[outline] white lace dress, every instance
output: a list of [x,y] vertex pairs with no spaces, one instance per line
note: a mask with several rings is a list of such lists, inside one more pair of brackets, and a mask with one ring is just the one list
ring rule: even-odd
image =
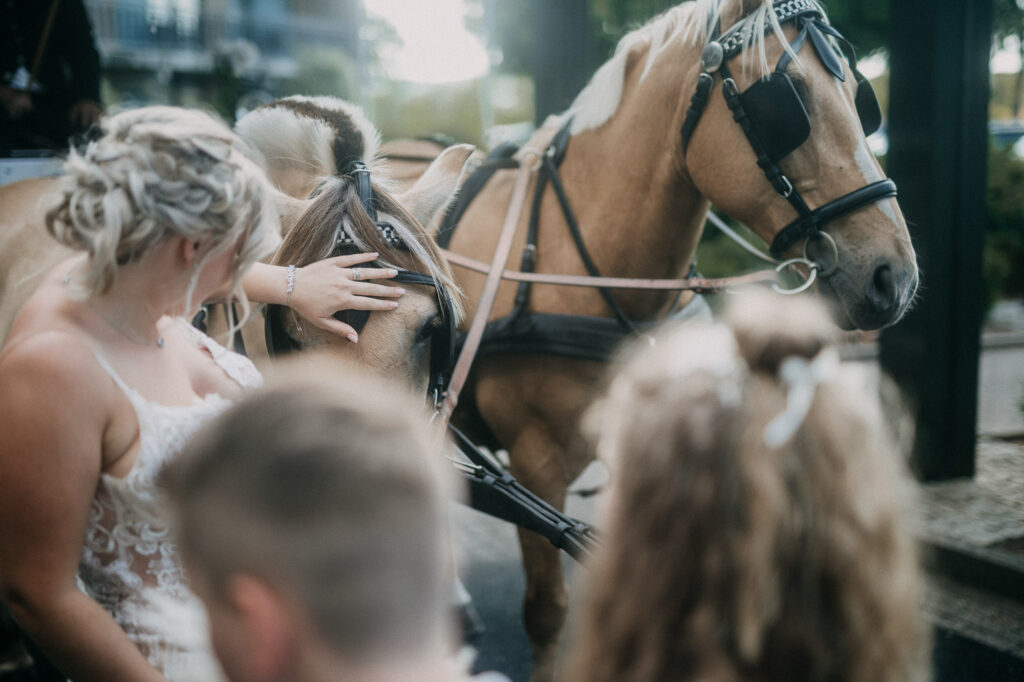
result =
[[[134,466],[125,478],[102,475],[90,512],[87,533],[79,568],[80,586],[110,613],[150,662],[173,682],[206,682],[223,678],[209,645],[205,614],[199,600],[190,592],[172,539],[157,477],[164,464],[178,454],[201,425],[227,408],[231,402],[217,394],[210,394],[188,406],[169,406],[151,402],[123,382],[107,362],[97,354],[98,361],[124,391],[135,410],[139,425],[140,446]],[[229,351],[183,321],[198,347],[208,349],[216,363],[240,386],[248,389],[262,384],[261,376],[249,359]]]

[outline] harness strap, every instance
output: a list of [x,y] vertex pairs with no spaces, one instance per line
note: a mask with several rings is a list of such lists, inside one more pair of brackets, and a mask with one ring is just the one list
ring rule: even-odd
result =
[[690,140],[708,102],[714,82],[713,76],[703,71],[698,78],[696,91],[691,99],[681,131],[683,151],[685,155]]
[[754,152],[759,166],[774,189],[779,195],[787,199],[801,217],[810,214],[810,209],[780,167],[769,156],[760,138],[757,134],[739,96],[738,88],[727,66],[723,64],[721,68],[723,75],[723,95],[736,123],[739,124]]
[[467,333],[466,340],[452,374],[448,389],[438,410],[441,432],[447,424],[458,401],[459,394],[464,386],[481,339],[501,281],[501,273],[507,263],[529,185],[532,171],[529,165],[520,165],[506,216],[474,317]]
[[[543,198],[551,172],[548,164],[542,164],[533,197],[526,239],[523,250],[520,267],[522,271],[532,272],[536,265],[537,246],[539,231],[540,212]],[[570,139],[570,129],[573,117],[569,117],[553,137],[545,151],[545,157],[552,160],[557,173],[557,168],[565,157]],[[529,283],[523,282],[518,286],[510,318],[524,313],[528,304],[531,287]]]
[[484,163],[475,170],[466,181],[460,191],[457,200],[449,206],[436,239],[439,246],[445,249],[449,246],[455,230],[465,212],[484,186],[491,178],[497,170],[504,168],[513,168],[518,166],[518,161],[512,157],[518,149],[517,145],[510,143],[506,143],[494,149],[487,157]]
[[[562,209],[578,252],[588,273],[594,278],[601,278],[601,273],[591,257],[586,247],[576,219],[553,161],[550,157],[545,156],[544,163],[547,168],[551,183]],[[630,333],[634,332],[635,328],[615,299],[613,294],[606,287],[599,287],[598,291],[609,307],[621,326]]]

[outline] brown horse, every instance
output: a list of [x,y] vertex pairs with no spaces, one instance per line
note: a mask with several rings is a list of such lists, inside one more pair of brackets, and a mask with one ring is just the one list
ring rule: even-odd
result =
[[[531,165],[564,125],[571,135],[559,172],[590,257],[606,276],[664,278],[681,277],[691,262],[710,204],[746,224],[769,244],[800,215],[794,202],[801,197],[809,211],[869,186],[879,190],[868,200],[848,205],[823,227],[837,248],[830,254],[829,240],[812,231],[806,241],[808,257],[821,260],[819,287],[841,327],[871,329],[897,322],[916,292],[918,276],[915,256],[903,217],[866,142],[859,109],[874,102],[848,54],[816,2],[778,2],[778,6],[801,6],[808,12],[780,24],[770,0],[698,0],[675,7],[622,39],[613,57],[599,69],[567,113],[548,121],[517,155]],[[555,506],[562,507],[568,486],[592,458],[579,436],[579,419],[607,370],[601,363],[525,352],[483,357],[476,363],[462,407],[472,399],[479,417],[510,454],[512,475]],[[539,536],[520,532],[527,583],[523,617],[535,654],[534,680],[552,679],[556,641],[563,624],[567,599],[558,552]],[[499,170],[468,208],[449,242],[452,251],[489,263],[508,207],[516,170]],[[783,78],[769,76],[786,61],[788,115],[804,112],[810,127],[806,140],[796,131],[799,115],[781,121],[783,137],[793,137],[794,147],[761,154],[766,167],[774,166],[793,185],[788,192],[776,173],[775,187],[758,164],[758,154],[727,102],[725,81],[746,105],[746,115],[768,116],[781,103]],[[551,186],[540,204],[535,270],[544,273],[587,274]],[[525,311],[610,317],[609,303],[595,290],[536,285]],[[634,291],[615,294],[619,307],[632,320],[657,320],[673,307],[675,294]],[[716,57],[717,27],[740,30],[736,55]],[[506,316],[513,307],[517,287],[507,282],[500,289],[490,319]],[[457,269],[458,280],[473,303],[478,300],[485,276]],[[700,81],[706,81],[706,103],[699,118],[687,113]],[[513,254],[523,249],[529,210],[524,210]],[[777,249],[777,257],[799,255],[803,240]],[[759,145],[777,146],[770,132]],[[688,126],[685,148],[679,131]]]
[[[242,129],[273,182],[296,192],[301,198],[280,194],[277,201],[285,238],[277,252],[289,263],[301,266],[330,255],[320,247],[334,235],[333,228],[314,221],[311,217],[331,209],[337,217],[363,211],[357,203],[341,203],[347,180],[336,178],[330,191],[306,200],[312,186],[337,174],[339,161],[352,157],[376,165],[377,133],[356,108],[339,100],[318,97],[315,104],[307,103],[302,113],[271,104]],[[460,299],[449,268],[424,225],[438,226],[443,208],[453,196],[472,146],[461,145],[440,156],[407,191],[392,197],[384,186],[373,187],[378,200],[392,209],[382,215],[404,241],[401,249],[382,239],[374,223],[354,218],[349,221],[355,241],[366,250],[377,251],[387,265],[431,275],[445,297],[457,303]],[[45,178],[17,182],[0,188],[0,344],[17,313],[45,273],[71,253],[46,234],[43,217],[57,195],[59,178]],[[418,390],[427,386],[424,347],[439,315],[438,292],[427,286],[402,284],[406,291],[395,311],[369,316],[358,345],[308,325],[293,334],[300,347],[328,347],[332,352],[347,355],[386,375],[405,379]],[[256,315],[242,329],[247,351],[259,363],[267,358],[262,316]],[[304,171],[285,175],[280,157],[267,157],[274,149],[263,140],[261,123],[276,122],[275,139],[293,152],[289,158]],[[316,135],[332,122],[344,134],[332,136],[333,144],[327,155],[309,152],[310,145],[319,152]],[[211,319],[211,333],[223,339],[228,326],[222,316]]]

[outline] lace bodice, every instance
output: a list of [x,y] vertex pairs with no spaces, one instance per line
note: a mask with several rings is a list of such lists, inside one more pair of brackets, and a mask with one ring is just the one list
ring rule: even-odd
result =
[[[124,391],[136,413],[139,427],[139,449],[133,467],[124,478],[102,474],[90,512],[78,577],[86,591],[108,610],[154,666],[175,682],[198,680],[204,667],[216,664],[208,654],[204,613],[196,597],[189,591],[170,532],[157,477],[164,464],[180,452],[201,425],[227,408],[231,402],[214,392],[187,406],[169,406],[149,401],[125,383],[99,354],[96,359]],[[208,349],[215,362],[240,386],[250,388],[261,384],[260,374],[248,359],[226,349],[183,321],[197,347]],[[209,679],[220,677],[214,666]]]

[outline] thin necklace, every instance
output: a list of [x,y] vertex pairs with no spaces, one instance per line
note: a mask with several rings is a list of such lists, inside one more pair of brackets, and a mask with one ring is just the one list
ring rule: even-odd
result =
[[165,343],[163,337],[159,336],[155,342],[148,339],[141,339],[130,333],[100,312],[93,305],[88,305],[89,308],[112,328],[130,341],[138,345],[152,347],[154,346],[160,349],[164,348]]
[[[163,349],[165,344],[163,336],[159,336],[155,342],[148,339],[142,339],[129,333],[123,328],[112,320],[107,317],[94,306],[86,301],[86,306],[112,328],[133,343],[143,346],[151,347],[155,346],[159,349]],[[70,269],[63,279],[63,285],[69,285],[71,272]]]

